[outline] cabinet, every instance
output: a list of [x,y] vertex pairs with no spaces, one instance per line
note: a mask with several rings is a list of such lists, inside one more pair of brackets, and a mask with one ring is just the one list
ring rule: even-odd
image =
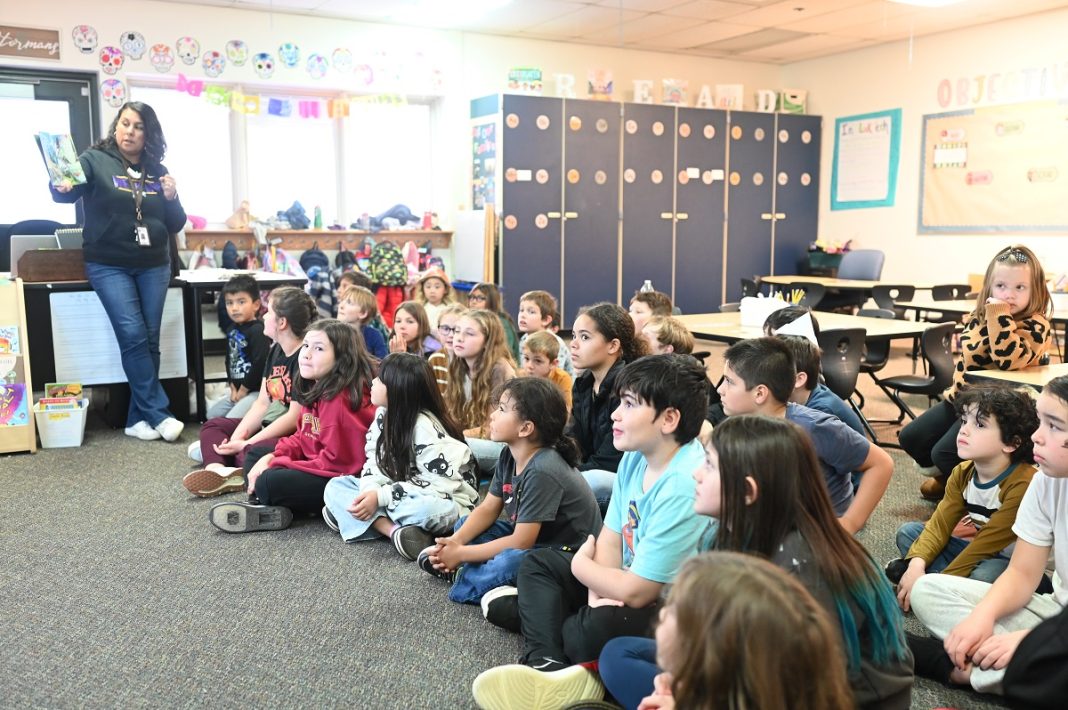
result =
[[498,255],[498,275],[508,312],[516,312],[520,294],[533,288],[551,291],[560,301],[563,327],[568,327],[580,307],[603,300],[625,304],[647,278],[685,313],[712,312],[725,300],[738,300],[741,277],[795,271],[808,243],[817,237],[820,117],[507,95],[502,100],[499,162],[501,230]]

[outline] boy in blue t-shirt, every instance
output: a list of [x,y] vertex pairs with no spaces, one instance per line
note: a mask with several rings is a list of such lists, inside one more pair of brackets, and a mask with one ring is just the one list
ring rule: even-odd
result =
[[578,663],[595,660],[606,642],[620,636],[650,636],[658,610],[661,589],[673,580],[682,562],[693,552],[708,519],[693,512],[695,484],[692,473],[703,460],[703,450],[696,438],[702,425],[710,387],[704,368],[689,355],[668,354],[643,357],[624,367],[615,384],[621,405],[612,413],[614,446],[624,453],[613,488],[611,502],[599,536],[591,536],[576,552],[542,548],[528,554],[520,568],[518,580],[518,609],[525,646],[521,664],[496,667],[481,674],[474,683],[475,700],[484,708],[518,708],[540,697],[553,697],[559,704],[602,696],[604,691],[596,677]]
[[[849,533],[855,533],[863,527],[888,487],[893,471],[893,461],[887,453],[851,429],[838,418],[789,401],[794,388],[796,373],[793,355],[789,347],[776,337],[764,337],[737,342],[726,350],[723,378],[718,390],[725,413],[729,416],[740,414],[762,414],[774,417],[782,417],[798,425],[808,433],[818,456],[832,504],[841,524]],[[863,485],[854,490],[852,472],[863,475]]]

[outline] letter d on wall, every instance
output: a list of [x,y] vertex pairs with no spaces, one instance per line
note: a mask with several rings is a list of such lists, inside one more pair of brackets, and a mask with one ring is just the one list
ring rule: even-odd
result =
[[756,111],[770,113],[774,112],[777,98],[777,92],[770,90],[762,89],[756,91]]

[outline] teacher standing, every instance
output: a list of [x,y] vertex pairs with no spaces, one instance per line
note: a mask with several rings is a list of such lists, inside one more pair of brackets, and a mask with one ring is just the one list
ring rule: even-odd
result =
[[167,147],[157,115],[149,105],[137,101],[123,104],[106,136],[79,157],[88,182],[51,188],[54,201],[72,203],[82,198],[85,216],[83,234],[86,277],[102,303],[115,332],[131,394],[125,433],[143,440],[163,439],[174,442],[185,427],[168,409],[169,401],[159,380],[160,353],[159,342],[164,303],[171,276],[169,241],[187,220],[177,194],[175,182],[161,163]]

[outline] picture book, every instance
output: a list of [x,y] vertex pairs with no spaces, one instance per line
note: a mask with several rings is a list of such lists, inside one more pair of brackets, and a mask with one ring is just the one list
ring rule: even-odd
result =
[[73,184],[86,184],[86,177],[80,164],[71,136],[67,134],[53,134],[42,132],[35,135],[36,142],[44,160],[52,186],[58,186],[65,182]]
[[12,384],[0,384],[0,427],[28,425],[29,421],[29,411],[27,400],[26,384],[18,383]]
[[77,399],[81,398],[83,389],[81,383],[46,383],[45,388],[45,398],[71,397]]

